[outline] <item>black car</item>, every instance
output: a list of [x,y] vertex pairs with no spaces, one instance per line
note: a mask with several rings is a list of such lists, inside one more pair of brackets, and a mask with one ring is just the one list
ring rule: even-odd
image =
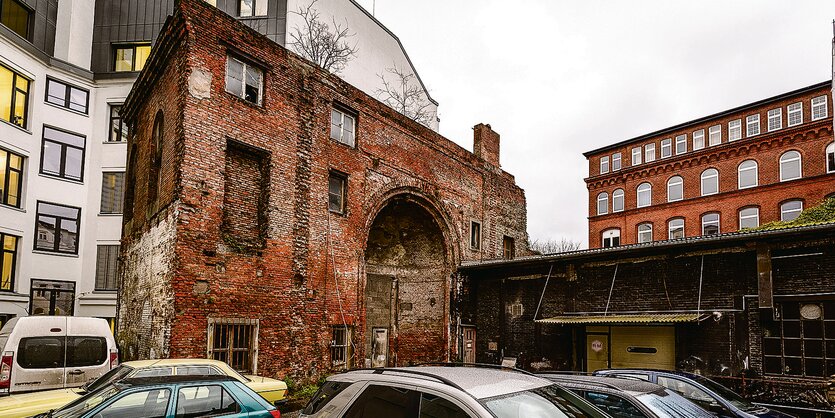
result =
[[542,373],[537,375],[548,379],[578,394],[591,403],[615,418],[714,418],[712,414],[666,388],[645,381],[591,376],[571,375],[552,373]]
[[597,376],[622,377],[642,380],[658,384],[678,393],[688,399],[721,417],[730,418],[790,418],[794,416],[750,403],[739,395],[722,385],[703,376],[687,372],[644,369],[609,369],[593,372]]

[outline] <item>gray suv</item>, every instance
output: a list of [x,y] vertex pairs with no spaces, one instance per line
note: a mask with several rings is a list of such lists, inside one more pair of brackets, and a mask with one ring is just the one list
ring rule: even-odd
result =
[[301,417],[380,418],[609,418],[609,416],[573,393],[549,381],[524,372],[506,369],[466,366],[418,366],[398,368],[361,369],[330,376],[301,413]]

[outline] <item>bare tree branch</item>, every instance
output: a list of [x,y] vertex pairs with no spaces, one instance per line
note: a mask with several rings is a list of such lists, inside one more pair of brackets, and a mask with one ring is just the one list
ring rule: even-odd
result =
[[542,240],[536,239],[530,243],[530,248],[531,250],[540,254],[549,254],[573,251],[580,249],[582,243],[563,238],[558,241],[556,240]]
[[357,50],[356,43],[352,47],[347,40],[356,34],[349,32],[347,21],[343,24],[337,22],[335,18],[332,18],[332,26],[320,20],[320,14],[314,6],[318,0],[314,0],[305,7],[300,6],[298,11],[291,12],[301,17],[303,22],[300,27],[296,25],[290,32],[290,45],[294,52],[315,63],[324,69],[332,73],[339,74],[350,60],[355,57]]
[[406,116],[426,126],[430,126],[432,120],[435,116],[430,103],[426,98],[426,94],[421,86],[416,81],[416,76],[412,72],[406,73],[401,69],[394,67],[385,69],[387,74],[378,74],[382,84],[382,88],[377,89],[376,93],[379,99],[392,108]]

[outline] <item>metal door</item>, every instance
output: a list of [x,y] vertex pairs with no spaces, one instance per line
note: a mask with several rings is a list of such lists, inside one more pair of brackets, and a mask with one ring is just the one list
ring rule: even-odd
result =
[[620,326],[611,328],[611,368],[646,368],[670,370],[675,370],[675,328],[671,326]]
[[591,372],[596,370],[609,368],[609,335],[605,333],[592,333],[587,331],[586,341],[587,371]]
[[388,340],[388,329],[384,328],[373,328],[372,333],[372,346],[371,367],[387,367]]
[[476,331],[475,327],[471,326],[463,326],[463,363],[475,363],[476,358],[475,345],[476,335]]

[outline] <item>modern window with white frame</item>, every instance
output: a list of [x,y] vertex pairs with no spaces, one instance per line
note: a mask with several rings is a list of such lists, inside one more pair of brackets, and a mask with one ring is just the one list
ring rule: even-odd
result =
[[709,213],[702,215],[701,219],[702,227],[702,235],[714,235],[720,233],[720,217],[719,213]]
[[602,247],[605,248],[616,247],[620,245],[620,229],[610,229],[602,232]]
[[686,133],[682,135],[676,136],[675,149],[675,155],[679,155],[683,154],[687,152],[687,138]]
[[651,223],[643,223],[638,225],[637,230],[637,243],[647,243],[653,241],[653,229]]
[[672,138],[668,138],[661,141],[661,158],[666,158],[672,156]]
[[773,109],[769,110],[767,114],[768,120],[768,131],[770,132],[778,130],[782,128],[782,108]]
[[835,142],[828,144],[826,151],[826,167],[827,173],[835,172]]
[[750,115],[746,117],[746,137],[751,137],[760,134],[760,114]]
[[738,167],[738,188],[743,189],[758,186],[758,165],[756,161],[752,160],[745,160]]
[[721,125],[714,125],[709,128],[709,146],[713,146],[721,144],[722,139],[721,130]]
[[779,161],[780,165],[780,181],[787,181],[802,178],[802,160],[801,155],[798,151],[792,150],[782,154]]
[[620,152],[612,154],[612,171],[617,171],[621,169],[622,165],[622,157]]
[[257,67],[240,59],[227,55],[225,87],[226,91],[233,95],[253,104],[260,106],[262,104],[263,88],[263,71]]
[[608,193],[602,192],[597,195],[597,215],[604,215],[608,213]]
[[811,99],[812,114],[811,118],[813,121],[828,117],[827,100],[826,96],[819,96]]
[[678,176],[672,176],[667,182],[667,201],[671,202],[683,200],[684,196],[683,183],[682,177]]
[[692,140],[693,144],[692,146],[693,150],[703,149],[705,146],[704,129],[692,132]]
[[640,184],[637,188],[637,206],[638,208],[651,206],[652,202],[652,187],[651,183],[645,182]]
[[787,108],[787,113],[788,117],[787,126],[791,127],[799,125],[803,123],[803,106],[802,102],[790,104]]
[[683,218],[675,218],[668,221],[668,239],[680,239],[685,237],[685,222]]
[[780,211],[781,221],[792,221],[798,217],[803,210],[803,201],[799,200],[792,200],[784,202],[780,205]]
[[728,138],[729,142],[738,140],[742,138],[741,123],[741,119],[737,119],[729,122],[728,125]]
[[655,146],[654,142],[653,144],[646,144],[644,147],[644,161],[648,163],[654,161],[656,157]]
[[620,212],[624,210],[624,193],[623,189],[616,189],[612,194],[612,212]]
[[356,131],[356,117],[350,113],[344,110],[336,108],[331,108],[331,122],[330,137],[336,141],[351,147],[355,147]]
[[608,156],[604,156],[600,158],[600,170],[599,170],[601,174],[604,174],[609,172],[609,158]]
[[740,210],[739,213],[739,228],[740,230],[748,228],[755,228],[759,226],[759,207],[748,207]]
[[632,152],[631,159],[631,165],[634,166],[642,164],[642,156],[643,152],[641,147],[636,147],[632,149],[631,154]]
[[701,196],[705,196],[719,193],[719,173],[717,169],[713,168],[705,169],[701,174]]

